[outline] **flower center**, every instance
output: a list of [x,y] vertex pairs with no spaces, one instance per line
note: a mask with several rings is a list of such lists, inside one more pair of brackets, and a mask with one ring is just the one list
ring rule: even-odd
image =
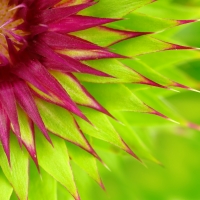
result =
[[17,5],[19,6],[13,5],[9,5],[9,0],[2,0],[4,1],[0,1],[0,54],[1,54],[9,59],[8,45],[7,42],[6,38],[10,40],[17,50],[19,50],[20,47],[24,38],[22,37],[26,35],[24,31],[18,29],[17,27],[25,21],[17,16],[16,14],[19,8],[20,9],[21,9],[23,5]]

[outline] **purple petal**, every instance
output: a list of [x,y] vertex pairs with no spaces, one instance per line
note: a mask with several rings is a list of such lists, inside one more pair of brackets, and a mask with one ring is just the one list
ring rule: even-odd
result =
[[[66,55],[60,55],[56,53],[47,45],[43,43],[35,43],[33,46],[34,50],[40,55],[50,60],[50,61],[53,60],[57,62],[57,66],[56,64],[54,68],[53,64],[50,68],[53,69],[70,72],[78,72],[91,74],[99,76],[111,77],[109,75],[105,73],[98,70],[92,68],[70,57]],[[48,67],[48,65],[44,65],[47,67]]]
[[74,16],[70,16],[65,19],[62,19],[56,22],[54,22],[49,24],[49,29],[50,31],[54,31],[62,33],[66,33],[78,31],[87,29],[93,27],[109,23],[119,20],[120,19],[118,19],[98,18],[85,16],[77,15],[72,15]]
[[46,23],[53,22],[51,21],[59,20],[63,18],[65,18],[71,15],[75,14],[80,11],[94,4],[94,1],[93,3],[89,3],[77,5],[73,6],[65,7],[56,8],[48,9],[42,12],[41,13],[40,15],[36,15],[35,20],[35,22]]
[[34,3],[35,5],[34,6],[39,10],[43,10],[51,7],[60,2],[60,0],[47,0],[49,1],[45,0],[38,0],[40,1],[35,1]]
[[[24,79],[25,80],[30,80],[30,76],[37,80],[48,92],[52,97],[58,101],[61,101],[65,107],[66,109],[80,117],[87,121],[89,120],[82,114],[82,113],[78,108],[75,103],[74,103],[66,92],[56,79],[47,71],[45,67],[41,65],[42,64],[37,61],[29,61],[29,63],[27,63],[27,67],[21,68],[18,69],[18,75]],[[34,82],[30,82],[30,83],[34,85]],[[30,73],[24,73],[24,71],[27,72],[27,71]]]
[[52,143],[50,138],[45,127],[43,122],[41,118],[35,103],[30,91],[30,90],[26,84],[22,81],[16,81],[18,82],[14,82],[14,92],[16,99],[27,114],[34,122],[40,129],[46,138],[50,143]]
[[94,50],[105,50],[105,48],[100,47],[92,43],[77,37],[72,35],[65,35],[53,32],[47,32],[45,33],[40,35],[39,40],[40,40],[44,42],[49,46],[54,49],[77,49]]
[[21,140],[19,124],[18,119],[17,111],[16,106],[16,102],[13,90],[13,87],[11,83],[7,83],[5,82],[0,84],[0,101],[7,115],[13,126],[14,132],[18,138],[20,144],[21,146]]
[[1,141],[5,152],[9,163],[10,163],[10,147],[9,143],[10,135],[10,122],[6,113],[1,105],[0,106],[0,139]]

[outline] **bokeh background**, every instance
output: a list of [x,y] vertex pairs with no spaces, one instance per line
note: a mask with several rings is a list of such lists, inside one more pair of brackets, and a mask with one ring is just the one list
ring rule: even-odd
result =
[[[187,128],[154,116],[145,115],[145,114],[124,113],[126,120],[132,124],[132,130],[136,132],[139,139],[141,139],[148,149],[157,160],[155,162],[143,159],[144,164],[139,163],[130,156],[102,142],[96,141],[97,150],[110,169],[110,171],[99,164],[100,173],[106,188],[105,192],[84,172],[74,164],[73,165],[78,186],[82,199],[89,200],[200,200],[200,131]],[[128,87],[147,103],[165,114],[176,120],[183,119],[193,123],[200,124],[200,94],[196,92],[181,90],[179,93],[174,91],[164,91],[160,89],[151,88],[150,90],[144,86],[128,85]],[[196,89],[200,89],[200,52],[196,51],[195,60],[192,51],[185,50],[174,52],[162,52],[140,56],[141,61],[152,66],[167,77],[179,82],[190,86]],[[200,0],[159,0],[155,3],[147,6],[138,10],[139,12],[158,17],[172,19],[200,19]],[[184,25],[167,30],[156,35],[155,37],[171,42],[196,47],[200,47],[200,22]],[[125,129],[123,135],[128,143],[135,138]],[[62,195],[66,197],[66,192],[60,185],[59,190],[59,199],[63,199]],[[69,200],[72,199],[69,195]]]

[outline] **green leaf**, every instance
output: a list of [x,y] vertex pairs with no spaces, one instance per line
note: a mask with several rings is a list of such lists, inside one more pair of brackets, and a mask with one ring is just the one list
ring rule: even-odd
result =
[[124,16],[130,12],[144,5],[152,2],[152,0],[125,0],[116,2],[116,0],[101,0],[95,5],[81,12],[81,14],[95,16],[100,17],[119,18],[123,17]]
[[153,69],[153,65],[152,67],[149,66],[141,60],[140,59],[137,59],[133,60],[124,60],[123,63],[126,64],[131,67],[135,70],[152,80],[164,86],[168,86],[173,84],[173,82],[169,79],[164,76],[157,71]]
[[20,127],[21,135],[22,140],[29,146],[30,144],[30,146],[34,146],[34,142],[31,130],[30,129],[28,118],[24,111],[19,107],[18,108],[18,115]]
[[[140,59],[148,65],[152,67],[154,70],[159,71],[160,69],[167,68],[173,69],[175,66],[176,65],[182,63],[184,59],[184,63],[191,60],[199,58],[199,52],[197,51],[193,51],[187,50],[189,51],[185,51],[179,50],[181,51],[168,51],[158,52],[151,54],[146,54],[139,57]],[[156,63],[155,61],[156,59]]]
[[88,151],[89,152],[93,152],[92,148],[88,143],[84,136],[78,127],[76,122],[73,117],[69,112],[62,108],[57,106],[50,103],[48,103],[39,99],[35,99],[40,113],[44,123],[48,130],[62,138],[63,138],[75,144]]
[[29,162],[27,154],[21,150],[16,138],[13,137],[15,136],[11,136],[10,143],[10,150],[11,154],[10,167],[2,147],[1,145],[0,149],[0,164],[3,171],[3,172],[10,183],[12,185],[15,192],[19,198],[21,200],[27,200],[28,194],[28,186],[29,176],[28,174]]
[[67,143],[67,145],[70,157],[72,160],[73,161],[81,168],[91,177],[102,187],[104,187],[100,177],[99,174],[96,161],[96,158],[90,154],[76,146],[71,144]]
[[64,199],[68,200],[72,200],[73,198],[66,189],[65,187],[57,182],[57,200],[63,200],[61,199],[66,200]]
[[[154,4],[152,4],[148,6],[145,6],[139,9],[139,11],[145,14],[157,17],[173,19],[198,19],[199,17],[200,8],[196,6],[194,7],[188,6],[188,3],[187,6],[183,5],[184,2],[187,2],[185,1],[181,1],[181,4],[172,3],[171,1],[158,1]],[[190,3],[191,5],[191,2]]]
[[162,70],[160,70],[160,74],[161,73],[165,76],[170,78],[170,79],[175,81],[176,82],[180,83],[184,85],[186,85],[190,87],[193,87],[193,83],[195,87],[195,82],[194,82],[189,78],[187,74],[186,74],[178,68],[177,69],[175,64],[174,63],[174,68],[173,70],[169,68],[166,68]]
[[72,196],[77,200],[79,199],[79,197],[72,172],[69,159],[68,151],[66,147],[65,142],[61,139],[57,138],[57,137],[52,135],[52,140],[53,146],[51,146],[51,144],[43,137],[41,132],[37,130],[36,145],[37,147],[39,164],[43,169],[64,186],[65,186]]
[[114,77],[114,78],[105,77],[101,77],[87,74],[81,74],[77,73],[76,76],[80,81],[96,83],[136,83],[141,82],[146,80],[140,75],[136,72],[130,68],[121,63],[117,60],[113,59],[105,59],[103,60],[87,61],[86,64],[96,69],[106,73]]
[[[121,33],[117,31],[115,31],[111,29],[101,26],[102,27],[98,27],[87,29],[82,31],[78,31],[72,34],[78,37],[96,44],[100,46],[105,47],[109,46],[117,42],[125,39],[128,38],[129,35],[124,33]],[[101,37],[98,36],[101,35]]]
[[10,200],[11,195],[13,190],[11,186],[7,180],[6,180],[5,176],[4,176],[2,171],[0,169],[0,187],[1,189],[0,200]]
[[[122,112],[124,113],[119,112],[115,112],[115,115],[123,124],[117,122],[113,120],[110,120],[110,121],[115,128],[116,130],[123,138],[127,143],[130,148],[142,159],[148,160],[154,162],[158,164],[160,164],[160,163],[152,154],[143,141],[140,137],[141,133],[139,131],[138,133],[133,130],[132,126],[138,125],[135,122],[135,118],[132,112]],[[127,113],[129,113],[131,120],[130,118],[130,122],[127,122],[126,118],[125,118]],[[142,121],[144,125],[144,117],[142,114],[143,118]],[[132,122],[134,118],[134,125]],[[137,115],[138,117],[138,112]]]
[[[143,89],[135,91],[134,90],[134,88],[132,91],[135,92],[138,97],[142,100],[146,102],[145,103],[154,108],[160,112],[175,120],[181,121],[181,117],[176,115],[175,111],[165,104],[165,93],[157,94],[157,89],[155,88],[151,90],[147,89]],[[166,93],[166,97],[174,94],[176,92],[172,91],[168,91],[170,92]],[[131,88],[129,89],[131,90]]]
[[[138,59],[136,59],[131,61],[129,60],[124,60],[123,63],[129,66],[135,70],[142,74],[146,77],[150,79],[163,86],[168,87],[172,86],[172,87],[176,86],[176,82],[179,82],[183,84],[183,85],[187,84],[186,85],[190,86],[192,82],[188,80],[188,77],[185,77],[185,79],[182,78],[184,78],[181,73],[175,72],[178,70],[174,69],[172,70],[171,68],[176,66],[175,63],[174,63],[171,67],[169,63],[168,68],[166,66],[162,71],[162,66],[160,70],[158,70],[154,69],[154,66],[150,66],[144,62],[145,61]],[[195,83],[194,87],[196,85]],[[188,89],[190,89],[189,87]]]
[[87,108],[82,108],[83,112],[88,118],[92,123],[95,126],[92,126],[88,124],[83,120],[81,119],[77,119],[78,122],[83,132],[95,138],[97,138],[112,144],[118,147],[127,152],[138,159],[138,158],[131,150],[126,144],[123,140],[119,135],[108,119],[108,117],[101,113]]
[[114,110],[121,111],[125,111],[144,112],[151,112],[151,109],[147,106],[134,95],[128,88],[121,84],[95,84],[89,85],[91,84],[85,84],[93,96],[106,108],[111,111]]
[[48,174],[41,168],[39,173],[38,171],[34,165],[34,163],[32,163],[32,165],[30,167],[30,179],[31,179],[30,183],[29,196],[29,200],[36,200],[34,199],[43,200],[57,200],[57,187],[56,180]]
[[169,49],[173,47],[171,44],[165,42],[154,38],[149,36],[143,36],[139,37],[127,40],[115,45],[113,45],[114,51],[118,53],[119,54],[130,57],[136,57],[136,56],[150,53],[155,52],[161,51]]
[[17,108],[18,114],[19,123],[20,127],[20,131],[22,140],[27,150],[34,161],[36,165],[38,165],[36,153],[34,137],[34,133],[32,129],[32,126],[34,126],[30,120],[30,119],[26,113],[18,106]]
[[53,71],[55,72],[52,72],[53,75],[60,83],[70,96],[74,102],[78,103],[76,104],[84,105],[92,107],[95,106],[95,102],[84,90],[81,84],[76,80],[75,79],[72,75],[68,74],[62,74],[64,73]]
[[137,31],[154,32],[160,31],[169,28],[179,25],[179,23],[175,20],[166,19],[149,16],[141,13],[139,13],[134,12],[127,15],[126,14],[126,19],[122,21],[118,21],[111,24],[110,26],[116,28],[131,30]]

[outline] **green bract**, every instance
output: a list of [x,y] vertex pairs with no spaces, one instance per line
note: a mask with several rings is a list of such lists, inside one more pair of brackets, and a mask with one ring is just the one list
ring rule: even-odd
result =
[[183,29],[191,25],[186,25],[197,21],[199,9],[185,5],[170,6],[170,3],[158,3],[152,0],[101,0],[97,1],[89,0],[47,0],[25,1],[11,0],[0,4],[7,9],[8,13],[14,14],[12,20],[3,19],[5,10],[0,10],[1,17],[0,32],[4,38],[0,38],[0,108],[0,186],[1,190],[0,200],[8,200],[13,199],[28,200],[61,200],[70,198],[69,194],[76,200],[81,200],[76,184],[76,180],[85,182],[78,175],[74,177],[71,163],[75,163],[104,189],[104,185],[98,170],[98,165],[109,169],[105,161],[99,156],[98,151],[103,148],[106,154],[119,153],[123,156],[131,156],[145,166],[148,161],[163,165],[151,152],[147,144],[148,138],[143,134],[139,134],[144,130],[152,134],[154,127],[165,126],[170,128],[179,127],[200,130],[199,125],[191,122],[181,115],[169,102],[176,102],[172,95],[179,90],[183,91],[198,92],[199,86],[199,78],[195,78],[195,72],[191,69],[182,70],[180,66],[185,62],[189,65],[199,59],[199,53],[197,47],[190,47],[177,39]]

